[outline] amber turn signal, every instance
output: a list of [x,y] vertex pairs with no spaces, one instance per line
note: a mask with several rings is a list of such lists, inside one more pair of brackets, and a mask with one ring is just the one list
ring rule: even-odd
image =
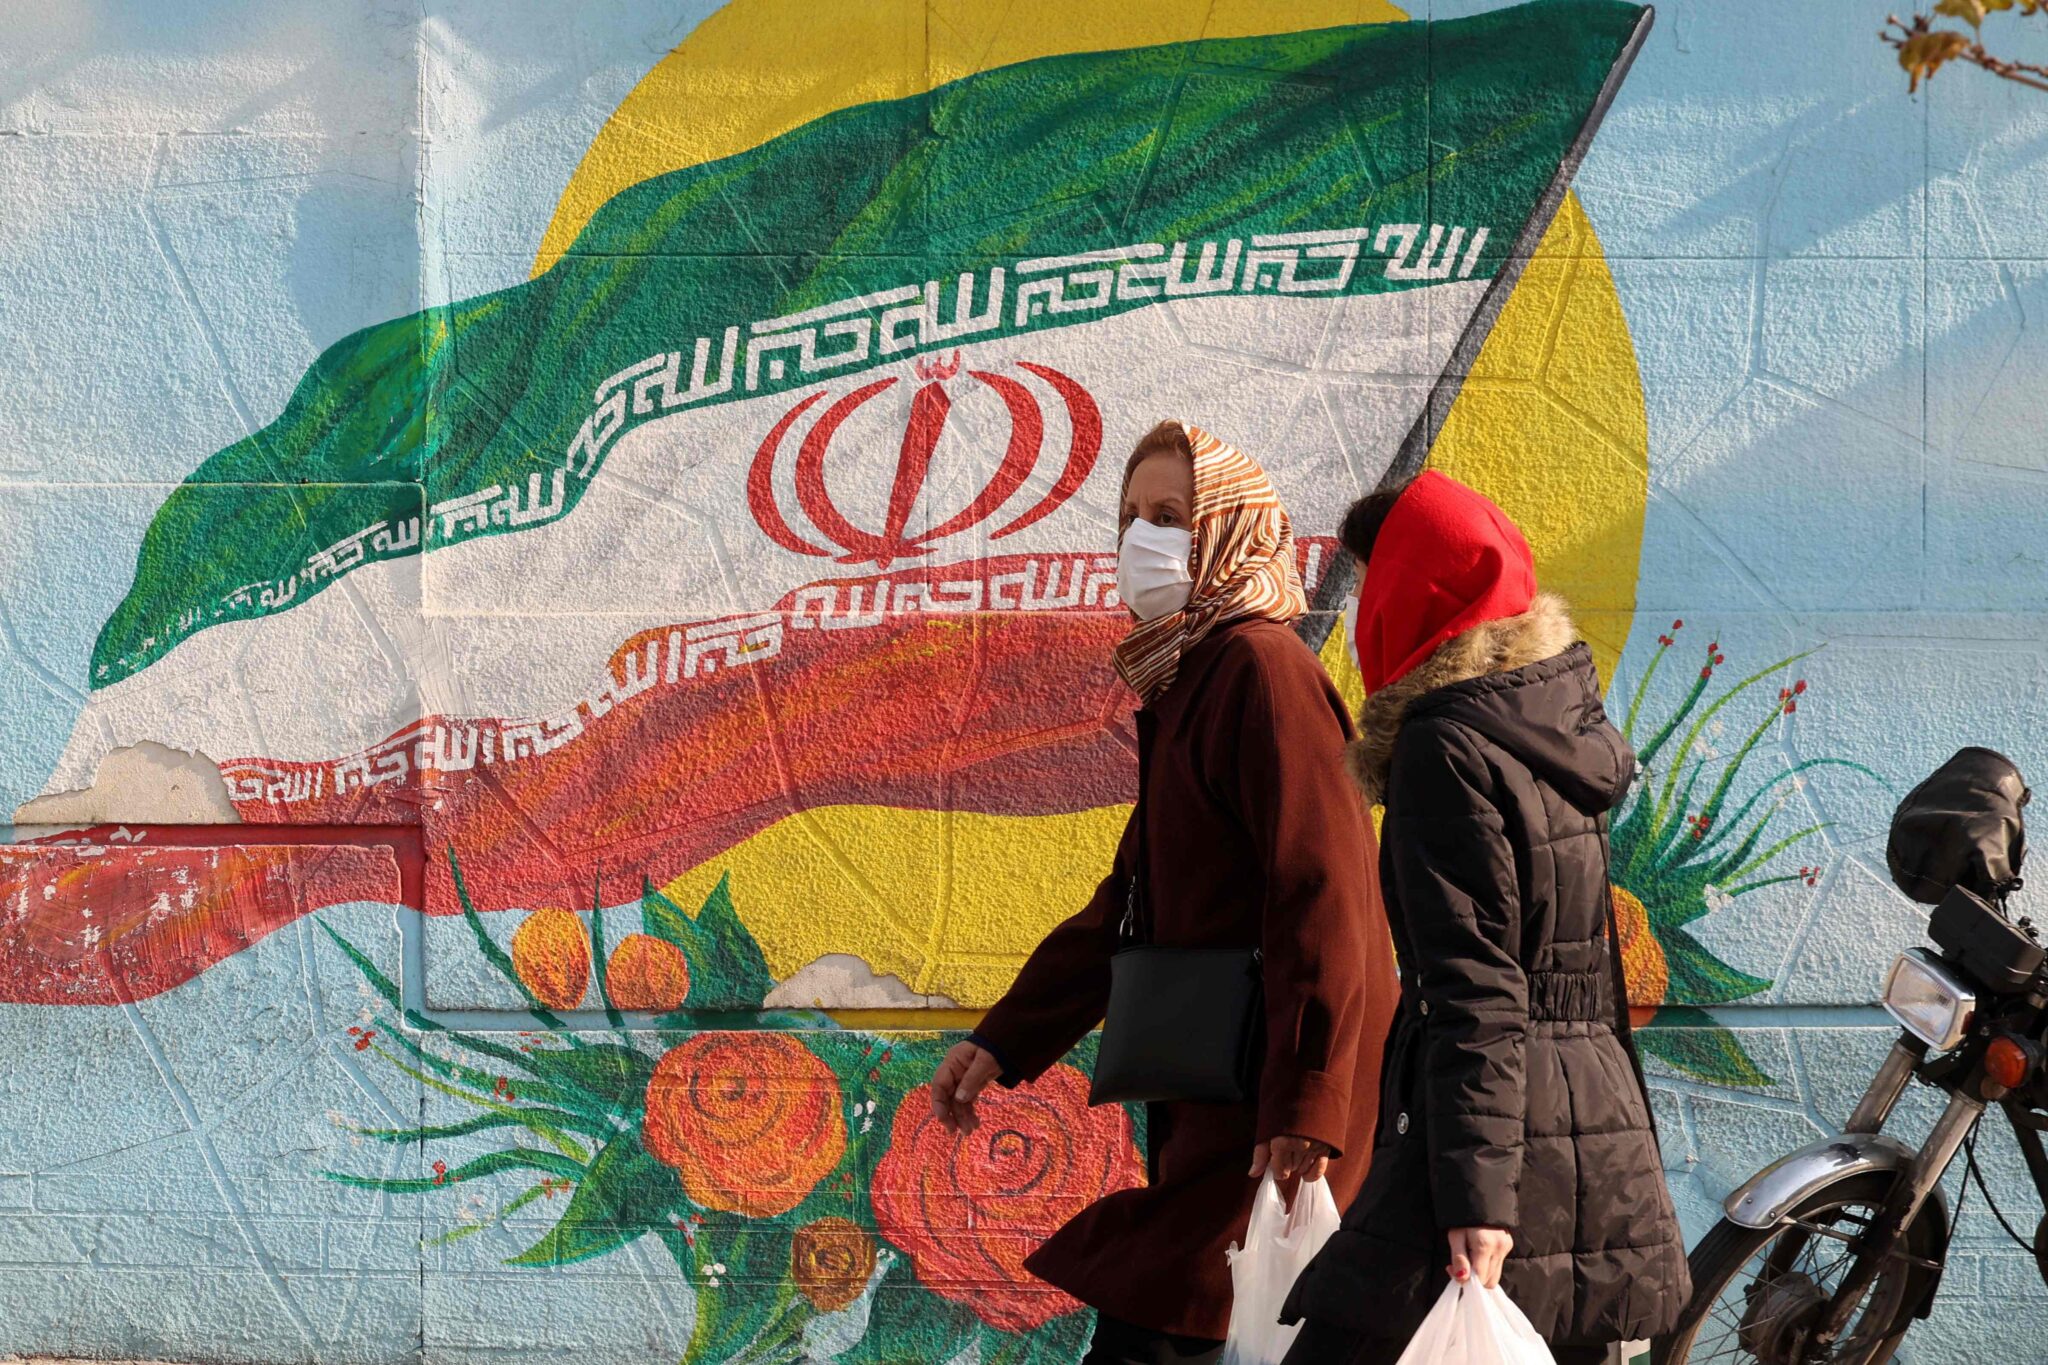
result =
[[1999,1036],[1991,1041],[1985,1053],[1984,1068],[1987,1078],[2009,1090],[2018,1088],[2030,1077],[2035,1061],[2034,1050],[2021,1040],[2008,1036]]

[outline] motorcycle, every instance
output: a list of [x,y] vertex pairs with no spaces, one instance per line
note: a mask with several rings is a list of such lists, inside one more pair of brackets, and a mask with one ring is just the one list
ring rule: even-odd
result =
[[[1914,900],[1931,906],[1927,947],[1911,947],[1897,957],[1885,978],[1882,1003],[1903,1030],[1838,1136],[1811,1143],[1757,1172],[1725,1199],[1722,1218],[1690,1255],[1695,1295],[1677,1331],[1658,1343],[1655,1359],[1668,1365],[1757,1362],[1761,1365],[1878,1365],[1891,1359],[1913,1323],[1930,1315],[1956,1220],[1940,1181],[1960,1152],[1994,1213],[2048,1279],[2048,1217],[2043,1217],[2030,1247],[1999,1211],[1975,1161],[1975,1133],[1993,1106],[2008,1120],[2037,1191],[2048,1204],[2048,1065],[2048,956],[2032,923],[2009,911],[2025,852],[2023,810],[2031,795],[2012,761],[1988,749],[1964,749],[1905,798],[1892,822],[1886,857],[1894,880]],[[1939,1117],[1916,1146],[1883,1129],[1912,1083],[1933,1087],[1948,1097]]]

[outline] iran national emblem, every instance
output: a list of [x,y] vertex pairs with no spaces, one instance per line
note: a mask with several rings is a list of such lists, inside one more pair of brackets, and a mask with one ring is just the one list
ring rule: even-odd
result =
[[[1008,411],[1009,436],[1000,461],[974,498],[928,530],[914,533],[908,523],[925,485],[953,403],[946,386],[962,374],[958,351],[946,360],[917,360],[912,369],[921,386],[913,395],[881,526],[871,530],[856,525],[835,505],[826,487],[825,464],[835,438],[850,415],[897,383],[897,375],[878,379],[835,398],[825,389],[805,397],[779,419],[759,446],[748,476],[749,508],[772,542],[792,552],[885,569],[898,560],[924,556],[940,541],[976,526],[1000,514],[1045,458],[1045,417],[1038,394],[1015,376],[969,369],[966,376],[994,393]],[[1067,410],[1070,442],[1053,487],[990,533],[991,541],[1014,535],[1054,512],[1078,491],[1094,468],[1101,449],[1102,421],[1097,403],[1079,381],[1046,366],[1018,361],[1015,367],[1044,382]],[[815,535],[800,534],[778,502],[775,474],[785,443],[795,443],[794,481],[797,508]],[[808,418],[810,423],[798,439],[792,435]]]

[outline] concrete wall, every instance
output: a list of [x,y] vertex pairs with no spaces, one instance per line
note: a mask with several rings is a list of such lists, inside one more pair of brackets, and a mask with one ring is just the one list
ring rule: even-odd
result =
[[[1895,797],[1962,742],[1993,743],[2038,769],[2048,532],[2038,355],[2048,97],[1956,70],[1913,99],[1862,4],[1671,3],[1625,63],[1640,16],[1623,5],[1065,3],[319,4],[189,2],[38,6],[13,17],[0,82],[0,482],[0,790],[18,841],[0,853],[0,1350],[253,1361],[1069,1361],[1090,1319],[1020,1270],[1023,1250],[1098,1191],[1141,1178],[1141,1116],[1084,1106],[1089,1047],[962,1141],[924,1120],[930,1066],[1102,872],[1132,789],[1111,557],[1121,452],[1162,414],[1202,423],[1264,461],[1292,507],[1311,587],[1329,571],[1335,516],[1407,451],[1490,491],[1529,528],[1546,584],[1570,595],[1650,772],[1618,823],[1617,897],[1674,1185],[1693,1236],[1754,1166],[1839,1122],[1889,1038],[1872,993],[1921,919],[1885,882],[1881,833]],[[1935,1318],[1908,1341],[1911,1362],[1987,1359],[2048,1329],[2048,1289],[1973,1199]],[[2041,1213],[2002,1134],[1985,1160],[2023,1230]],[[1322,615],[1306,631],[1345,688],[1357,678]],[[1605,110],[1569,197],[1545,196]]]

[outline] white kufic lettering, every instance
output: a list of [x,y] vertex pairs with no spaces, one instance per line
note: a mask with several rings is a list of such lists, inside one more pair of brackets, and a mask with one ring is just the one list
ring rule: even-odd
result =
[[374,549],[385,552],[399,551],[416,547],[420,542],[421,519],[415,515],[388,527],[381,523],[375,530],[371,542]]
[[715,673],[720,667],[732,668],[778,656],[783,642],[783,618],[778,613],[761,613],[753,616],[704,624],[687,630],[683,674],[686,679]]
[[[751,324],[747,361],[747,389],[759,388],[763,356],[768,357],[769,379],[782,379],[786,373],[785,361],[775,353],[794,350],[797,354],[800,372],[807,374],[844,367],[868,358],[874,324],[868,313],[922,297],[920,286],[906,285]],[[839,350],[820,353],[819,337],[844,343]]]
[[1082,604],[1088,607],[1115,607],[1122,604],[1117,589],[1117,573],[1114,559],[1108,561],[1096,560],[1087,573]]
[[934,583],[930,585],[928,609],[937,612],[971,612],[979,610],[982,604],[983,586],[979,579],[965,578]]
[[1185,272],[1188,244],[1177,241],[1171,253],[1165,278],[1165,292],[1170,297],[1195,296],[1227,292],[1236,287],[1242,242],[1231,238],[1223,250],[1221,266],[1216,265],[1218,244],[1212,241],[1203,244],[1194,276],[1190,279]]
[[482,736],[476,728],[438,725],[429,734],[422,737],[415,748],[415,766],[423,772],[430,769],[443,772],[471,770],[476,766]]
[[631,397],[630,410],[635,416],[644,416],[657,410],[657,404],[662,408],[679,405],[681,401],[677,394],[681,357],[681,352],[668,352],[661,358],[663,363],[652,371],[636,377],[631,383]]
[[341,761],[333,766],[333,785],[336,795],[344,795],[353,790],[369,785],[372,772],[369,756],[365,754],[358,754]]
[[[1348,283],[1367,229],[1343,229],[1339,230],[1254,236],[1245,272],[1245,288],[1252,293],[1269,283],[1280,293],[1340,292]],[[1300,278],[1296,271],[1303,261],[1335,261],[1335,272],[1320,277]],[[1265,273],[1270,266],[1274,273],[1269,281]]]
[[439,539],[452,539],[462,530],[482,531],[488,528],[491,514],[489,504],[500,496],[503,491],[499,485],[494,484],[485,489],[435,503],[429,510],[430,517],[437,519]]
[[379,523],[375,526],[365,528],[308,557],[305,571],[306,581],[311,583],[322,577],[336,576],[362,563],[365,557],[363,541],[383,525]]
[[582,423],[577,434],[565,452],[564,467],[572,470],[581,478],[589,478],[606,447],[625,424],[627,401],[624,391],[617,391],[598,399],[596,408]]
[[883,619],[890,580],[884,579],[867,587],[871,595],[869,607],[863,608],[863,584],[844,584],[848,605],[843,611],[839,605],[840,585],[818,585],[799,591],[794,599],[795,626],[809,629],[815,616],[815,626],[828,631],[879,625]]
[[740,329],[737,325],[726,327],[723,336],[719,376],[710,376],[708,370],[711,342],[708,337],[696,340],[689,388],[678,398],[663,398],[664,407],[700,402],[729,391],[733,386]]
[[528,475],[524,504],[516,486],[490,506],[490,520],[492,524],[515,527],[552,519],[560,513],[565,497],[565,470],[557,469],[552,472],[551,490],[547,499],[543,499],[543,475],[537,471]]
[[[1040,567],[1037,560],[1031,560],[1026,563],[1026,580],[1022,597],[1022,609],[1028,611],[1050,610],[1078,605],[1081,600],[1082,563],[1069,564],[1056,560],[1046,564],[1042,587],[1032,580]],[[1068,568],[1066,590],[1062,593],[1059,586],[1063,567]]]
[[1490,232],[1489,228],[1482,226],[1475,231],[1471,244],[1457,273],[1460,279],[1469,278],[1473,273]]

